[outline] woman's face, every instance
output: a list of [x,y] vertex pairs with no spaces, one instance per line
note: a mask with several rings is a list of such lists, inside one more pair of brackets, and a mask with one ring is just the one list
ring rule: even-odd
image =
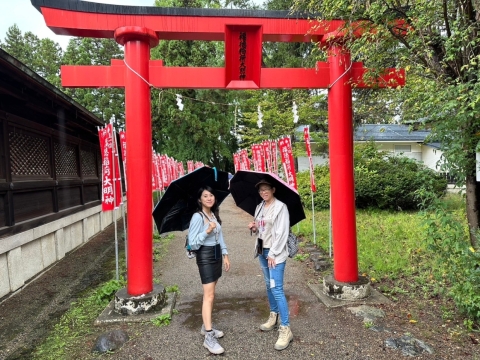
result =
[[264,184],[263,184],[259,186],[258,191],[261,197],[264,201],[268,203],[273,197],[274,192],[274,188],[271,187],[271,186]]
[[201,195],[200,201],[201,201],[202,206],[208,208],[212,208],[215,203],[215,197],[212,193],[207,190],[204,190]]

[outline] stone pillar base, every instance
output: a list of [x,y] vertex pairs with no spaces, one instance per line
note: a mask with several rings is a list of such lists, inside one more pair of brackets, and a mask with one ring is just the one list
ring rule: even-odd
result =
[[323,278],[323,293],[328,296],[335,299],[342,300],[357,300],[366,298],[371,294],[371,289],[369,279],[363,276],[359,276],[358,282],[352,283],[345,283],[336,281],[333,277],[333,275],[329,275]]
[[126,288],[121,289],[116,292],[114,302],[114,312],[123,315],[137,315],[149,312],[158,311],[164,307],[166,303],[166,293],[165,288],[161,285],[154,285],[153,291],[139,296],[132,296],[128,294]]

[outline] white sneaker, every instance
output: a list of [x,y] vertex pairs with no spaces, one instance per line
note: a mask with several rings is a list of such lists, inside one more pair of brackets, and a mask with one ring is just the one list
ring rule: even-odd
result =
[[209,332],[206,332],[205,339],[203,345],[206,348],[213,354],[221,354],[224,352],[224,348],[219,344],[217,339],[214,335],[213,331]]
[[[223,331],[213,328],[213,323],[212,326],[212,330],[214,333],[215,338],[217,338],[218,339],[223,337],[224,335]],[[203,324],[202,323],[201,331],[201,335],[205,335],[206,333],[205,329],[205,325]]]

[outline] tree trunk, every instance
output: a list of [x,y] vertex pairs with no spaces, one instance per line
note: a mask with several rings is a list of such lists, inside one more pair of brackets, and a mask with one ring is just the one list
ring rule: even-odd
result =
[[474,249],[478,249],[478,241],[476,237],[476,233],[479,227],[480,221],[479,205],[480,193],[480,184],[476,180],[476,176],[468,176],[466,180],[466,213],[468,222],[470,241],[471,244]]

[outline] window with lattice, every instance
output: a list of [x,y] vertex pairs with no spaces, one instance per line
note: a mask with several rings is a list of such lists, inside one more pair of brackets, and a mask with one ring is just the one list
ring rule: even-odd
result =
[[56,142],[54,143],[55,161],[55,168],[57,177],[78,177],[77,147],[73,145],[67,144],[61,144]]
[[13,177],[20,176],[31,177],[42,176],[40,177],[50,176],[49,155],[48,139],[32,133],[22,131],[12,127],[9,131],[8,135],[10,151],[10,170]]
[[80,152],[82,175],[84,177],[97,177],[97,165],[96,161],[95,154],[93,151],[83,150],[83,148]]

